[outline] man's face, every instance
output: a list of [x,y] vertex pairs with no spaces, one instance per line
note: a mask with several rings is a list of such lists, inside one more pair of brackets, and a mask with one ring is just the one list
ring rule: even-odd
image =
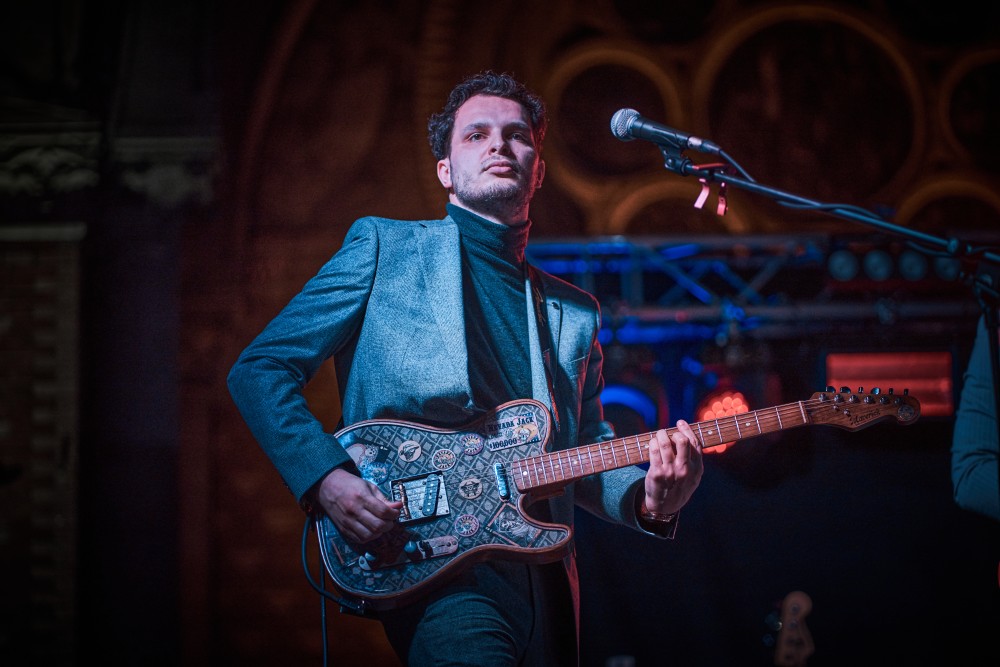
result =
[[519,103],[501,97],[477,95],[465,102],[456,113],[449,156],[437,163],[438,177],[444,187],[449,189],[451,201],[495,221],[507,224],[522,222],[527,218],[530,201],[544,175],[544,163],[538,156],[528,115]]

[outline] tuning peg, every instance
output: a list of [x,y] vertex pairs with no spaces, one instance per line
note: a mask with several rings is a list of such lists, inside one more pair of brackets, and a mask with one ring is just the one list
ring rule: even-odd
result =
[[879,387],[873,387],[870,393],[874,395],[878,395],[882,392],[881,391]]
[[845,393],[850,393],[850,388],[846,386],[842,386],[840,389],[840,392]]
[[827,385],[826,390],[824,391],[832,393],[835,392],[835,388],[831,385]]

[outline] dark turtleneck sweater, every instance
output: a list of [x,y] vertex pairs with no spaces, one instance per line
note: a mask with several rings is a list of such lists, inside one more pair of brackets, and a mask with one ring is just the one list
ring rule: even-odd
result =
[[483,409],[491,409],[509,400],[532,397],[530,357],[529,350],[524,253],[528,240],[530,220],[519,226],[508,226],[490,221],[459,206],[448,204],[447,211],[456,222],[460,231],[465,309],[466,340],[469,355],[468,368],[475,405]]

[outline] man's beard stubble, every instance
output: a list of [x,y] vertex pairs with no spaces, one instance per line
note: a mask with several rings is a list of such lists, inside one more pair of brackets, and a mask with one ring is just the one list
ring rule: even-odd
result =
[[490,217],[494,217],[502,220],[527,214],[528,207],[535,189],[518,181],[504,182],[497,182],[481,190],[467,189],[463,180],[459,179],[454,183],[455,195],[458,202],[468,209]]

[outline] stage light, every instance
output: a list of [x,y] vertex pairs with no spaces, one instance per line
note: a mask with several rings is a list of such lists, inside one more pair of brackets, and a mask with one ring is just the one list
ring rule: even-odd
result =
[[828,259],[827,265],[831,276],[838,281],[845,282],[853,279],[857,276],[860,266],[859,262],[855,254],[849,250],[845,249],[841,249],[831,253]]
[[950,257],[938,257],[934,259],[934,270],[937,276],[942,279],[948,281],[953,281],[957,279],[961,271],[961,264],[960,260]]
[[903,278],[909,281],[923,280],[927,276],[929,264],[925,254],[909,249],[900,253],[897,260],[899,272]]
[[886,280],[891,276],[893,269],[893,260],[891,255],[886,251],[879,249],[872,249],[866,253],[863,259],[863,266],[865,274],[872,280],[880,282]]
[[[743,393],[737,390],[729,389],[713,391],[701,401],[696,413],[699,422],[710,421],[724,417],[729,417],[750,411],[749,402]],[[706,453],[722,453],[735,441],[705,448]]]

